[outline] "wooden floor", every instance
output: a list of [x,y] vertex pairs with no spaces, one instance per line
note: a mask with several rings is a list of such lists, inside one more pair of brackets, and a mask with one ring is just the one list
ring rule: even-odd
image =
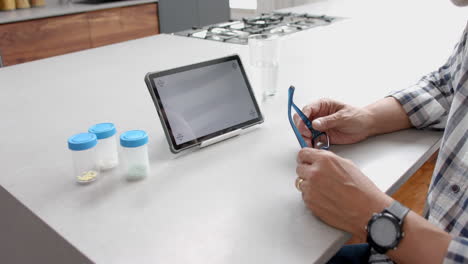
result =
[[434,170],[437,157],[437,152],[398,190],[392,195],[392,197],[418,214],[422,215],[424,209],[428,188],[430,184],[433,171]]

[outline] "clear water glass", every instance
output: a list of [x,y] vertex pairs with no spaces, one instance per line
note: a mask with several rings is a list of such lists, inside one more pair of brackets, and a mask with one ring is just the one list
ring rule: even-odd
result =
[[248,40],[250,56],[250,63],[251,75],[250,75],[253,87],[256,94],[257,98],[265,98],[268,96],[272,96],[276,94],[278,90],[278,76],[279,68],[280,46],[280,38],[278,35],[268,34],[257,34],[249,36]]

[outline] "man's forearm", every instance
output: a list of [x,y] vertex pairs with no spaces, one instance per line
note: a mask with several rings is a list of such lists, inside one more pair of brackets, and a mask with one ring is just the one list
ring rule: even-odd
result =
[[442,263],[447,252],[448,246],[452,238],[449,234],[430,223],[425,219],[413,212],[410,212],[405,219],[403,227],[403,231],[405,232],[405,236],[401,241],[396,250],[391,250],[386,254],[393,260],[398,263]]
[[[386,254],[398,263],[442,263],[447,252],[448,246],[452,238],[449,234],[430,223],[425,219],[411,211],[405,219],[403,229],[405,236],[396,250],[391,250]],[[411,123],[406,112],[401,105],[398,100],[392,97],[387,97],[365,107],[370,116],[370,136],[381,134],[388,133],[412,127]]]
[[370,136],[388,133],[412,127],[412,125],[405,111],[399,102],[395,98],[391,97],[387,97],[380,100],[363,108],[369,111],[370,117]]

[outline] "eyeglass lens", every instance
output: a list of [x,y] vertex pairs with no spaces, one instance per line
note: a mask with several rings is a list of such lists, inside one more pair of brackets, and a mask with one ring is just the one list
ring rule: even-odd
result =
[[321,133],[320,135],[313,139],[312,140],[312,146],[317,149],[328,149],[329,147],[329,140],[326,134],[325,133]]

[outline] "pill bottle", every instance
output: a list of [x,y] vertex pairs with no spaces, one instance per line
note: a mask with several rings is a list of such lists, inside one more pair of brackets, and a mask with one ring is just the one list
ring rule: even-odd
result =
[[141,130],[133,130],[122,133],[120,137],[120,144],[122,147],[122,153],[123,171],[126,179],[130,181],[144,179],[149,173],[149,164],[147,142],[148,144],[148,136],[146,132]]
[[74,177],[78,183],[87,183],[95,181],[99,175],[99,169],[96,163],[96,152],[97,138],[95,134],[91,133],[82,133],[71,136],[68,140],[68,146],[71,151],[74,167]]
[[118,165],[118,156],[116,134],[116,129],[113,123],[102,123],[91,126],[87,132],[95,134],[98,140],[98,143],[96,147],[97,161],[98,166],[100,170],[106,170],[114,168]]

